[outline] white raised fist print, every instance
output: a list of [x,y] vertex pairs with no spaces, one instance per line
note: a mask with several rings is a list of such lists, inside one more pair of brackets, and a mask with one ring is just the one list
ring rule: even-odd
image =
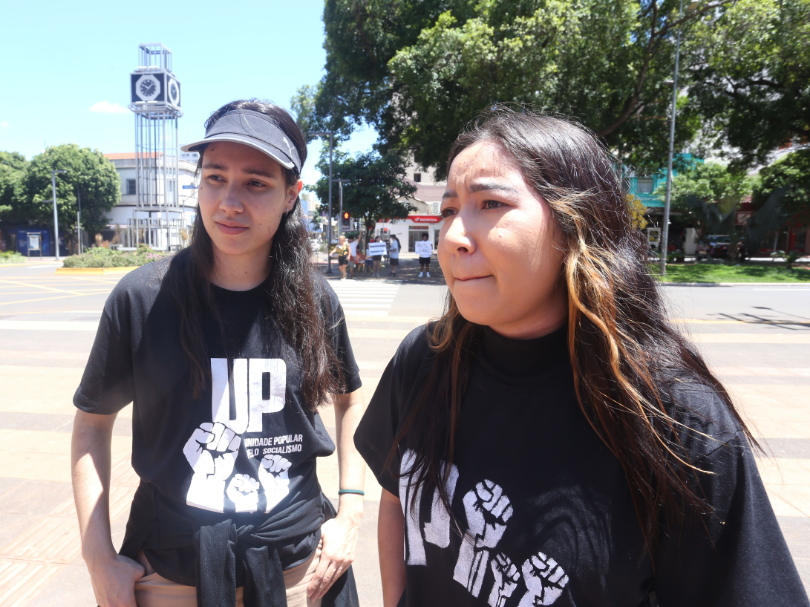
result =
[[553,559],[548,557],[543,552],[539,552],[525,561],[522,567],[523,576],[527,591],[519,603],[519,607],[530,607],[552,605],[562,593],[569,580],[562,568]]
[[473,596],[479,596],[490,554],[491,549],[495,548],[506,530],[506,522],[511,518],[513,511],[509,498],[503,494],[502,487],[486,479],[464,496],[463,501],[469,529],[462,542],[454,572],[454,579],[466,587]]
[[187,504],[199,508],[215,512],[224,512],[225,483],[233,471],[241,440],[231,429],[220,423],[203,423],[193,433],[184,447],[183,452],[194,472],[187,496]]
[[291,462],[279,455],[265,455],[259,466],[258,471],[259,480],[264,490],[267,502],[265,513],[269,513],[289,492],[289,482],[288,471],[291,466]]
[[227,496],[235,505],[235,512],[241,512],[252,513],[257,511],[258,507],[258,499],[259,495],[258,490],[260,486],[258,481],[248,475],[236,474],[231,480],[227,489]]
[[508,599],[513,593],[517,585],[520,578],[520,574],[510,558],[502,553],[498,553],[492,560],[490,565],[495,580],[490,594],[488,600],[488,604],[492,607],[503,607]]

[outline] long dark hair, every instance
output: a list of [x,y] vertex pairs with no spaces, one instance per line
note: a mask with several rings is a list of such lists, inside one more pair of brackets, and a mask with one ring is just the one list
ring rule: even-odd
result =
[[[310,264],[310,252],[300,199],[296,199],[293,208],[282,217],[273,241],[269,257],[270,272],[265,284],[269,305],[290,344],[301,358],[302,392],[308,407],[314,409],[325,402],[328,396],[341,388],[340,368],[326,332],[327,298],[321,297],[316,272]],[[180,310],[180,340],[192,377],[194,395],[198,396],[210,383],[210,370],[202,327],[205,312],[215,313],[210,279],[214,266],[213,243],[205,228],[198,207],[190,247],[174,257],[166,282]],[[231,102],[216,110],[205,123],[206,131],[229,111],[240,109],[256,111],[271,117],[296,147],[303,164],[307,154],[305,138],[295,121],[284,109],[270,102],[252,99]],[[282,167],[287,186],[294,186],[300,177],[295,170]],[[205,149],[200,154],[197,170],[201,170]]]
[[[570,120],[497,106],[483,114],[460,134],[449,153],[448,168],[462,151],[483,139],[499,143],[518,163],[525,179],[548,203],[563,240],[564,261],[562,271],[568,293],[568,343],[577,397],[581,408],[597,435],[618,459],[624,471],[645,542],[650,551],[658,541],[660,514],[668,522],[682,522],[685,510],[700,513],[710,509],[691,481],[701,471],[693,466],[679,438],[682,430],[676,409],[689,403],[677,403],[671,390],[677,381],[708,386],[723,402],[752,444],[757,445],[722,385],[710,371],[695,347],[670,324],[655,280],[646,266],[646,243],[639,230],[632,227],[619,172],[619,166],[592,132]],[[433,362],[429,376],[409,416],[405,420],[387,460],[390,467],[399,444],[406,436],[416,458],[409,469],[416,486],[437,487],[443,502],[450,512],[444,481],[454,456],[456,432],[467,387],[474,345],[482,328],[464,319],[450,294],[444,315],[429,329]]]

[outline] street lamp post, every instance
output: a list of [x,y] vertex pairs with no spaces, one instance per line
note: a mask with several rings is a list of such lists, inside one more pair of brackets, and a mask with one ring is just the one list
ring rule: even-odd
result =
[[339,211],[338,215],[339,219],[338,228],[338,239],[342,233],[343,206],[343,184],[350,184],[350,180],[337,178],[337,179],[332,180],[339,185]]
[[330,252],[332,241],[332,183],[333,161],[333,139],[334,133],[330,131],[324,131],[322,132],[313,132],[309,135],[324,137],[329,135],[329,173],[328,208],[328,230],[327,259],[328,265],[326,274],[332,274],[332,268]]
[[81,223],[81,205],[80,188],[77,187],[77,202],[78,206],[77,223],[77,234],[78,244],[77,251],[78,249],[78,254],[82,254]]
[[[671,202],[671,192],[673,173],[674,137],[675,133],[678,85],[679,61],[681,30],[679,25],[677,34],[672,104],[668,157],[666,191],[660,254],[660,271],[662,276],[666,275],[666,270]],[[699,2],[691,2],[687,7],[687,12],[690,13],[697,9]],[[683,6],[683,0],[680,0],[678,19],[682,18],[684,13]]]
[[59,246],[57,206],[56,183],[56,173],[67,173],[67,170],[52,170],[52,183],[53,201],[54,223],[54,234],[55,256],[56,261],[60,261]]

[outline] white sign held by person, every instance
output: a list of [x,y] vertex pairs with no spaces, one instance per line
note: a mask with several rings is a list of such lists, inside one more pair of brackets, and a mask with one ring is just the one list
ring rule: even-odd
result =
[[417,241],[415,244],[415,251],[420,258],[427,258],[431,257],[433,251],[433,247],[431,242],[427,241]]
[[386,244],[383,242],[373,242],[368,244],[368,256],[386,255],[387,251]]

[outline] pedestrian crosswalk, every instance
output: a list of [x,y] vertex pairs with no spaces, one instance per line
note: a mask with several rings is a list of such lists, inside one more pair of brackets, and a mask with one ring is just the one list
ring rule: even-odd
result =
[[336,294],[346,315],[387,316],[401,284],[397,282],[386,282],[351,280],[329,281]]

